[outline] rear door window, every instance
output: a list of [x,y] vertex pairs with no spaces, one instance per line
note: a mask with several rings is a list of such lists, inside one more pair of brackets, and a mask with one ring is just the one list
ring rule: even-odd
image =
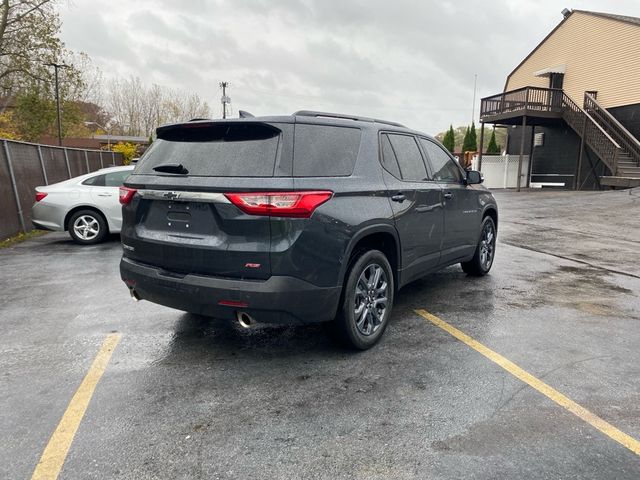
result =
[[140,160],[135,169],[135,174],[167,174],[154,171],[154,167],[164,164],[179,164],[188,170],[188,176],[245,177],[273,177],[282,131],[274,126],[262,123],[195,123],[162,128],[158,130],[158,137]]
[[389,139],[398,162],[402,179],[408,181],[424,181],[428,180],[428,176],[425,164],[423,160],[422,155],[414,137],[409,135],[392,134],[388,134]]
[[440,182],[454,183],[458,183],[462,181],[462,175],[458,167],[453,160],[443,149],[433,142],[424,138],[420,138],[420,141],[428,157],[433,175],[433,179]]
[[299,177],[350,176],[353,172],[360,146],[361,132],[360,128],[338,127],[322,125],[296,124],[294,140],[294,157],[293,176]]

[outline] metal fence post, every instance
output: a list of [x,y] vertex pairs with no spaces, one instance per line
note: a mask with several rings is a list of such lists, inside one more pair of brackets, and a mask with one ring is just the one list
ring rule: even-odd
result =
[[104,168],[103,157],[102,150],[100,150],[99,153],[100,162],[101,168]]
[[84,150],[85,161],[87,169],[87,173],[90,173],[91,171],[89,166],[88,155],[87,150]]
[[67,150],[66,148],[63,148],[64,154],[65,159],[69,177],[70,180],[72,178],[69,161],[68,157]]
[[42,153],[41,147],[39,144],[37,147],[38,155],[42,170],[44,180],[46,185],[48,185],[48,179]]
[[19,195],[17,188],[15,177],[12,165],[10,153],[7,140],[3,140],[3,144],[6,158],[10,175],[14,195],[17,207],[17,211],[19,219],[23,232],[27,232],[21,205]]
[[116,162],[115,164],[115,152],[113,151],[111,151],[112,157],[112,163],[115,167]]

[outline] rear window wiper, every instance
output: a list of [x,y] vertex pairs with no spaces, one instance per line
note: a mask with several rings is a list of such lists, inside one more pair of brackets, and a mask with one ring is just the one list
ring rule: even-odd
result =
[[154,171],[166,173],[183,174],[188,174],[189,172],[182,164],[170,163],[166,163],[153,167]]

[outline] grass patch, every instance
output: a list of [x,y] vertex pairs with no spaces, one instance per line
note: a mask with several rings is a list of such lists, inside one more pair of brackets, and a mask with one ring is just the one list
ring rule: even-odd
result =
[[29,232],[25,233],[21,232],[14,236],[0,241],[0,248],[6,248],[22,242],[32,238],[38,237],[50,232],[43,230],[33,229]]

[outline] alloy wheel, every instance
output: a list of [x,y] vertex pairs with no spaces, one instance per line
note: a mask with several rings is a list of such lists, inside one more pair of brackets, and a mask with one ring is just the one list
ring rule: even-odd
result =
[[479,247],[480,249],[480,263],[483,269],[487,270],[491,267],[495,250],[495,243],[496,239],[495,234],[495,229],[492,222],[487,221],[484,227]]
[[379,264],[370,264],[364,268],[357,281],[355,291],[354,311],[356,322],[356,327],[359,333],[366,336],[372,335],[380,328],[384,321],[387,314],[389,285],[385,271]]
[[89,215],[82,215],[75,220],[73,224],[74,233],[82,240],[88,241],[92,240],[96,238],[100,232],[100,226],[97,220],[93,217]]

